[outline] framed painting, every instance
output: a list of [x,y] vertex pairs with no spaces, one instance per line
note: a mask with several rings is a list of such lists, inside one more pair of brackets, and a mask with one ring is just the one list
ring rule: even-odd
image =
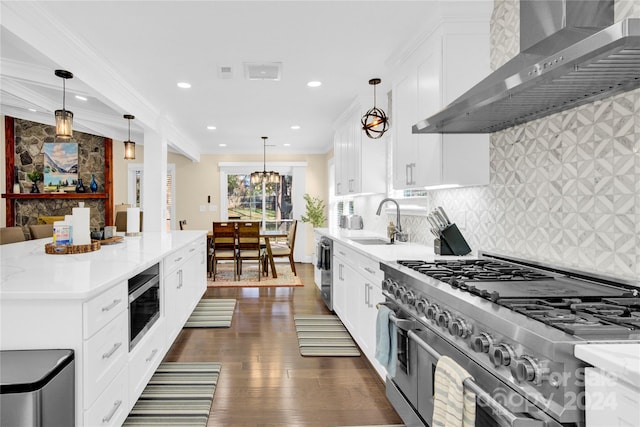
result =
[[74,192],[78,179],[78,144],[74,142],[55,142],[51,143],[44,143],[44,192]]

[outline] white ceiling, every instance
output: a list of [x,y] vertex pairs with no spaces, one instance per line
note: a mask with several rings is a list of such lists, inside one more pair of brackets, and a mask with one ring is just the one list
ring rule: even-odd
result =
[[[333,123],[356,97],[373,95],[367,80],[379,76],[384,80],[377,90],[379,106],[386,107],[389,59],[427,31],[429,18],[437,2],[425,1],[68,1],[18,2],[2,0],[1,33],[1,113],[52,124],[53,111],[62,105],[62,80],[54,75],[55,68],[67,69],[76,75],[67,82],[66,107],[75,114],[75,129],[121,139],[126,137],[125,113],[135,114],[138,120],[132,122],[132,139],[143,142],[143,127],[170,129],[169,145],[188,153],[262,153],[262,135],[269,136],[270,152],[325,153],[332,145]],[[283,69],[281,81],[250,81],[244,78],[244,62],[281,62]],[[233,78],[221,79],[218,75],[219,66],[232,66]],[[310,80],[322,80],[322,87],[310,88],[305,85]],[[180,80],[192,83],[191,89],[180,89],[176,85]],[[83,103],[73,97],[78,93],[90,99]],[[210,125],[218,127],[213,131],[206,128]],[[299,124],[299,131],[289,128]]]

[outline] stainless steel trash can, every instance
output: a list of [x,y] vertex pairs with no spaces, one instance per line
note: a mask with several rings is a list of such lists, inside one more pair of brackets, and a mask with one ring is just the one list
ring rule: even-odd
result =
[[74,352],[70,350],[6,350],[0,352],[0,421],[0,427],[50,427],[75,426],[75,411]]

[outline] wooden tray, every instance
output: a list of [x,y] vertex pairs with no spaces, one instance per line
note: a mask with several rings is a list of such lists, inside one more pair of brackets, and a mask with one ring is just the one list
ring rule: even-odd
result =
[[113,237],[106,239],[100,240],[101,245],[110,245],[119,243],[123,242],[124,238],[125,237],[119,236],[113,236]]
[[48,254],[77,254],[86,253],[99,250],[101,246],[101,242],[93,239],[91,244],[83,245],[62,245],[58,246],[52,243],[45,244],[45,252]]

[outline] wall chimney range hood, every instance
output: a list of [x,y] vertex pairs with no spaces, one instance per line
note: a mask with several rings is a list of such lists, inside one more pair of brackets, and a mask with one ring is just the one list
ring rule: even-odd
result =
[[630,18],[613,24],[613,0],[584,1],[572,0],[520,0],[520,38],[521,53],[495,71],[440,112],[414,125],[412,133],[491,133],[619,93],[640,87],[640,18]]

